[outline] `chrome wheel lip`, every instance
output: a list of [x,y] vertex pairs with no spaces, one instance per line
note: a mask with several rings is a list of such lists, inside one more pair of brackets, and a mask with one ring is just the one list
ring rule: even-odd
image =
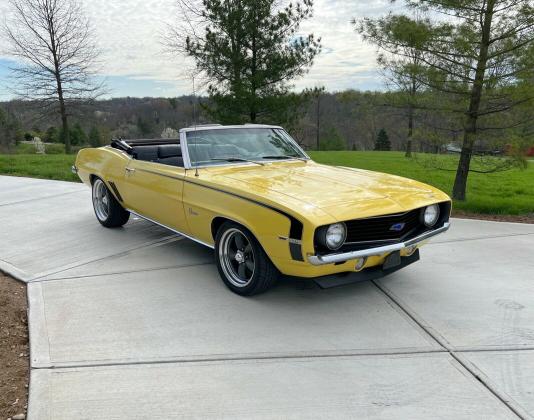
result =
[[92,191],[93,205],[97,217],[100,221],[104,222],[108,219],[109,215],[109,193],[105,185],[102,180],[98,179],[94,182]]
[[[237,228],[230,228],[223,233],[219,242],[218,253],[219,263],[226,278],[234,287],[243,288],[250,284],[254,276],[256,268],[256,261],[253,249],[249,239],[242,231]],[[235,268],[235,262],[239,265],[246,265],[248,261],[252,261],[253,265],[250,275],[246,278],[241,277]],[[242,250],[238,249],[232,257],[233,250],[230,248],[236,236],[237,235],[241,236],[245,242]],[[245,268],[245,273],[250,270],[251,269]]]

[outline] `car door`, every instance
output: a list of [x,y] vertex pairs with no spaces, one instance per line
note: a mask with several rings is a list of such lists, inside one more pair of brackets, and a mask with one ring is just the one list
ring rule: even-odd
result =
[[123,194],[125,203],[129,209],[140,215],[165,226],[184,233],[189,233],[182,200],[185,172],[184,168],[146,161],[131,159],[125,170],[125,186]]

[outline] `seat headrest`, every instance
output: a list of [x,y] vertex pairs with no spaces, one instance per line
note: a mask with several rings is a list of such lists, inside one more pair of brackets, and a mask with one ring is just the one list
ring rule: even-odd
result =
[[177,157],[181,157],[182,153],[180,145],[162,145],[158,146],[158,157],[160,158]]

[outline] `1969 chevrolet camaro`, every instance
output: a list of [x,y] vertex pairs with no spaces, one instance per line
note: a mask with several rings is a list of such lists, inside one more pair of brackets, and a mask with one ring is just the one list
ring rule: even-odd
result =
[[419,247],[430,238],[449,229],[451,202],[446,194],[430,186],[401,177],[351,168],[327,166],[315,163],[281,127],[261,125],[226,126],[210,125],[181,129],[179,139],[139,140],[114,140],[110,146],[84,149],[79,152],[73,169],[85,183],[92,187],[93,205],[97,219],[103,226],[111,228],[124,225],[132,213],[214,249],[218,271],[227,287],[241,295],[256,295],[272,286],[280,274],[313,279],[323,288],[363,279],[373,279],[403,268],[419,259]]

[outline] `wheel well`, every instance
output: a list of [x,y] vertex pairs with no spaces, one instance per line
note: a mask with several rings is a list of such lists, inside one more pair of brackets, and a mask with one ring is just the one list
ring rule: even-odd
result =
[[96,178],[97,179],[98,177],[96,175],[92,174],[89,177],[89,179],[92,186],[93,184]]
[[211,226],[211,230],[213,239],[215,240],[218,231],[221,226],[226,222],[232,222],[236,223],[232,220],[227,218],[221,217],[215,217],[212,221]]

